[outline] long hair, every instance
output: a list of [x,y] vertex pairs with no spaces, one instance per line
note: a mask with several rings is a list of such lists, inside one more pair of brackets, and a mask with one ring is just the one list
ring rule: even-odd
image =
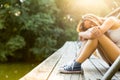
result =
[[102,22],[101,18],[93,14],[87,14],[83,16],[82,15],[82,20],[80,20],[79,24],[77,26],[77,32],[83,31],[87,30],[84,25],[84,21],[87,20],[92,21],[95,25],[93,26],[99,26],[103,23]]

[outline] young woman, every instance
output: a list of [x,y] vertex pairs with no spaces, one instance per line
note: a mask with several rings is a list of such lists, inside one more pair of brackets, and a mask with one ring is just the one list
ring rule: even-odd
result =
[[99,52],[103,58],[107,63],[111,65],[116,59],[120,54],[120,20],[115,17],[111,17],[103,18],[96,16],[92,14],[86,14],[88,15],[84,15],[83,18],[82,22],[78,25],[77,31],[79,32],[79,37],[83,44],[79,53],[80,53],[77,59],[72,61],[70,64],[67,64],[61,67],[60,67],[59,71],[63,73],[80,73],[82,71],[81,66],[81,65],[86,59],[90,57],[93,52],[94,52],[97,48]]

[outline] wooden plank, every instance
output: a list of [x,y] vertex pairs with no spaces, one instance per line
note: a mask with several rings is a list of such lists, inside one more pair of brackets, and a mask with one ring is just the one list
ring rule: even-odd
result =
[[119,71],[115,74],[119,79],[120,80],[120,71]]
[[71,78],[70,80],[84,80],[84,78],[82,74],[73,74],[72,73]]
[[[73,56],[77,57],[77,53],[78,53],[81,46],[81,42],[75,42],[71,44],[74,45],[73,48],[75,51],[74,53],[76,54]],[[72,74],[69,80],[84,80],[84,78],[83,74]],[[66,80],[65,78],[64,80]]]
[[64,51],[68,45],[69,43],[70,42],[66,42],[64,46],[58,50],[49,57],[39,65],[26,75],[19,80],[47,80],[47,79],[54,68],[55,64],[56,65],[60,58],[63,53],[62,51]]
[[[96,68],[97,70],[98,68],[98,70],[102,75],[103,76],[107,71],[108,70],[99,63],[100,59],[99,61],[98,58],[93,58],[95,59],[90,59],[90,60],[92,63]],[[117,80],[119,79],[115,76],[111,79],[113,80]]]
[[120,66],[120,57],[118,57],[111,66],[107,71],[103,77],[102,80],[108,80],[113,78],[114,75],[115,77],[115,73],[119,70]]
[[82,65],[83,71],[84,69],[84,74],[85,80],[98,80],[102,78],[102,75],[101,74],[96,68],[89,60],[88,58]]
[[73,50],[71,50],[72,46],[71,43],[70,43],[67,48],[64,52],[63,55],[60,60],[51,74],[48,80],[70,80],[71,74],[62,74],[58,72],[59,67],[67,62],[69,62],[70,58],[72,57],[73,60],[74,53],[73,55],[72,52],[69,52]]
[[[66,42],[63,47],[58,50],[49,57],[35,68],[30,72],[26,75],[20,79],[18,80],[96,80],[101,79],[104,74],[108,69],[109,68],[108,64],[107,64],[102,60],[99,59],[94,56],[91,57],[90,60],[86,60],[82,65],[82,66],[84,70],[84,75],[80,74],[65,74],[59,73],[59,71],[58,70],[61,65],[68,62],[72,60],[76,57],[76,53],[80,52],[79,51],[79,43],[75,42],[69,42],[71,41],[67,42]],[[118,72],[114,75],[118,77],[116,78],[117,77],[111,78],[114,79],[118,80],[119,77],[120,80],[120,72]]]
[[[79,78],[80,75],[76,74],[72,75],[74,74],[63,74],[58,72],[58,70],[60,66],[61,65],[70,61],[74,59],[76,54],[76,48],[75,50],[76,46],[75,43],[70,43],[70,44],[66,50],[65,51],[63,55],[60,60],[51,74],[48,80],[75,80],[79,80],[80,76]],[[74,79],[73,78],[73,77],[77,77]],[[81,80],[82,80],[82,79],[81,78]]]
[[[99,63],[107,70],[111,67],[103,60],[101,59],[95,59],[98,60]],[[120,71],[116,73],[115,76],[114,75],[112,79],[114,79],[116,76],[119,80],[120,78]]]

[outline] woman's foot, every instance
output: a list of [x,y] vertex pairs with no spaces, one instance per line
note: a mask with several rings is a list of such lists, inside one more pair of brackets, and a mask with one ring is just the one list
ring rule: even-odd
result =
[[77,62],[75,60],[73,61],[72,62],[61,67],[60,66],[59,72],[64,73],[70,74],[73,73],[82,73],[81,64]]

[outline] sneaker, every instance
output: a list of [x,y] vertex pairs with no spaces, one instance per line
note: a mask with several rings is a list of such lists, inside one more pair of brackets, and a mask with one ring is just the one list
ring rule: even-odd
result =
[[74,60],[76,59],[70,61],[66,64],[64,64],[60,66],[60,68],[67,67],[65,66],[69,66],[76,61]]
[[59,68],[59,72],[62,73],[72,74],[73,73],[82,73],[81,64],[75,61],[75,60],[70,64],[68,64],[64,66]]

